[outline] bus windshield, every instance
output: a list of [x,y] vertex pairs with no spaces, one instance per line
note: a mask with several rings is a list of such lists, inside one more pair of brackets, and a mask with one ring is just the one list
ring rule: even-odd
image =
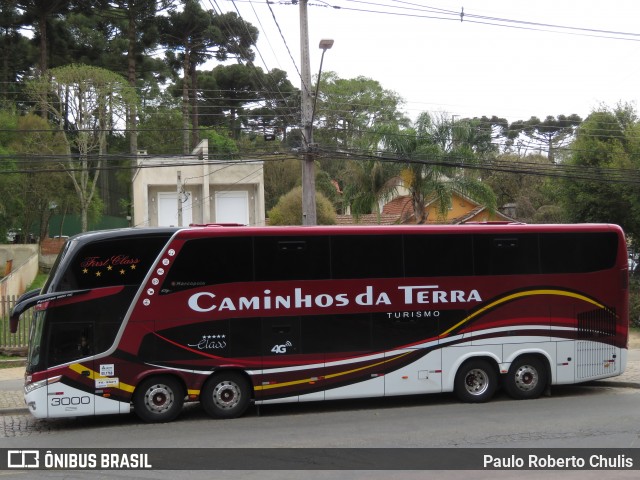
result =
[[27,371],[55,366],[108,350],[112,345],[132,300],[149,269],[175,229],[158,229],[147,231],[130,229],[118,233],[110,232],[90,233],[73,237],[66,243],[56,261],[47,281],[39,295],[29,295],[18,301],[12,319],[17,322],[16,317],[30,307],[36,306],[36,311],[30,329],[30,342]]

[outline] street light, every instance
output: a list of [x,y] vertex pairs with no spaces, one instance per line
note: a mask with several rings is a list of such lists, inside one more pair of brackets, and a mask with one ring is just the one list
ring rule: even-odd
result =
[[[313,143],[313,125],[322,69],[323,61],[325,52],[333,46],[334,41],[331,39],[322,39],[319,44],[319,48],[323,50],[321,58],[315,93],[310,113],[308,110],[311,98],[304,99],[304,93],[310,97],[308,89],[303,86],[303,91],[302,114],[304,129],[304,137],[307,141],[304,158],[302,177],[302,185],[303,189],[302,196],[302,219],[303,225],[317,225],[316,189],[315,186],[315,147]],[[308,78],[306,85],[310,85],[312,79]],[[308,68],[309,75],[310,78],[310,71]],[[304,120],[308,118],[308,122]]]
[[321,39],[319,43],[319,48],[322,49],[322,53],[317,81],[316,89],[314,98],[313,102],[313,106],[311,118],[312,125],[315,117],[315,113],[317,100],[319,91],[320,81],[324,57],[326,50],[331,49],[334,43],[334,39]]

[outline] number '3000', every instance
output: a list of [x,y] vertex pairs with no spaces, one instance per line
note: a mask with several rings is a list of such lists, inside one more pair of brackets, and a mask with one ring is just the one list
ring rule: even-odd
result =
[[51,399],[51,406],[55,407],[56,406],[84,405],[90,404],[91,400],[89,396],[83,396],[79,397],[55,397]]

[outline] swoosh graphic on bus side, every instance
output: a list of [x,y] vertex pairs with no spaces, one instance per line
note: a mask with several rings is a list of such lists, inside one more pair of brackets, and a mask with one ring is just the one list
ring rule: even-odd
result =
[[553,295],[571,297],[594,305],[604,310],[611,311],[606,306],[590,298],[580,294],[566,290],[546,289],[540,289],[510,294],[491,303],[481,308],[465,318],[458,323],[439,335],[441,338],[448,335],[453,331],[488,310],[507,302],[520,298],[538,295]]
[[338,377],[379,366],[399,359],[414,352],[406,352],[391,358],[379,362],[354,369],[344,371],[331,374],[323,375],[319,377],[315,377],[274,384],[254,386],[254,390],[258,391],[289,386],[318,381],[320,379],[329,379]]
[[[81,364],[77,363],[75,364],[71,364],[68,368],[78,374],[85,376],[85,377],[93,380],[100,379],[108,379],[114,377],[106,377],[102,376],[97,372]],[[124,391],[131,393],[134,391],[135,387],[133,386],[119,381],[118,387],[109,387],[112,388],[117,388]],[[88,371],[90,375],[83,375],[83,372],[85,372]]]

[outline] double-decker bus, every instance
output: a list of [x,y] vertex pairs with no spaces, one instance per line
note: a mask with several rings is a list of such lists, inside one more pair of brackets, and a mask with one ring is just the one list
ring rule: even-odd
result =
[[199,401],[210,417],[227,418],[240,416],[252,402],[258,404],[449,392],[466,402],[487,402],[499,387],[518,400],[536,398],[551,385],[573,384],[622,374],[626,366],[628,330],[628,262],[623,231],[616,225],[555,225],[479,224],[459,226],[295,227],[193,226],[187,228],[129,229],[81,234],[68,240],[42,291],[25,295],[16,306],[11,319],[15,328],[22,312],[34,307],[25,380],[25,401],[34,416],[43,418],[131,412],[148,422],[173,421],[186,402]]

